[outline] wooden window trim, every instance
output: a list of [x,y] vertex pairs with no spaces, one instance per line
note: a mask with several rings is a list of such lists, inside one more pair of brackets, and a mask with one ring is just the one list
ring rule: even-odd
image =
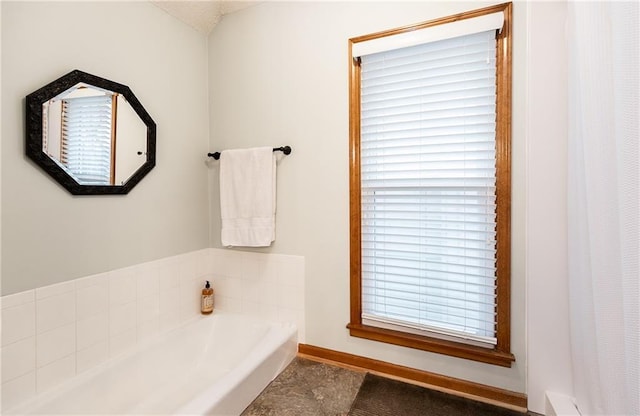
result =
[[[347,326],[352,336],[453,356],[506,367],[510,367],[515,358],[510,351],[510,319],[511,226],[511,127],[512,3],[505,3],[421,23],[350,39],[348,48],[349,58],[349,83],[350,177],[350,322]],[[478,347],[459,342],[445,340],[366,325],[362,324],[361,263],[361,229],[360,123],[360,59],[352,59],[352,47],[355,43],[475,17],[500,11],[504,12],[504,24],[502,32],[497,36],[497,61],[496,151],[497,257],[496,312],[497,316],[496,333],[497,343],[493,349]]]
[[111,129],[111,151],[110,168],[110,185],[115,185],[116,175],[116,142],[117,122],[118,94],[114,93],[112,96],[112,102],[111,106],[112,110]]

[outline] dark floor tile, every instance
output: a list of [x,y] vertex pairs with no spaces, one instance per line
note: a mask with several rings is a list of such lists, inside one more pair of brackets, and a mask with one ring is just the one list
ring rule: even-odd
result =
[[367,374],[350,411],[349,416],[448,416],[523,416],[523,413],[463,398],[449,394],[394,380],[369,374]]
[[296,358],[255,400],[240,416],[346,416],[364,378],[364,373],[357,372],[300,358]]

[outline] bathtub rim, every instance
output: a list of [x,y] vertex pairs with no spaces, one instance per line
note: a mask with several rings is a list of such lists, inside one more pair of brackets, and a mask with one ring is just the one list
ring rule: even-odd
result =
[[[175,415],[201,415],[226,416],[235,415],[235,412],[227,412],[221,413],[215,408],[224,405],[223,401],[229,399],[232,392],[240,387],[257,369],[271,358],[277,359],[278,354],[285,355],[276,369],[272,369],[268,379],[263,381],[261,388],[252,394],[252,399],[236,407],[239,415],[257,396],[297,355],[297,329],[295,324],[274,323],[270,328],[265,338],[261,339],[261,343],[253,347],[246,358],[226,376],[224,380],[218,380],[187,403],[174,411]],[[281,327],[283,331],[274,331],[273,326]],[[292,344],[288,352],[283,352],[288,344]],[[224,386],[222,381],[226,382]]]

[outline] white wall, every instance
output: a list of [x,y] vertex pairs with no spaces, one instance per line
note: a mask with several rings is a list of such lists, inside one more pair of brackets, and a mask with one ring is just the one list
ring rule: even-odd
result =
[[[3,2],[2,7],[2,184],[2,294],[9,294],[33,288],[207,247],[209,238],[207,172],[204,161],[208,145],[207,107],[206,38],[148,2]],[[129,86],[157,124],[157,166],[126,196],[73,197],[24,155],[24,96],[74,69],[79,69]]]
[[526,236],[527,324],[527,391],[530,409],[544,414],[545,406],[545,391],[551,391],[571,396],[573,391],[569,333],[567,239],[567,128],[568,94],[567,81],[568,55],[566,35],[567,2],[554,2],[528,3],[528,33],[533,34],[528,38],[527,103],[527,173]]
[[[278,202],[276,242],[263,252],[303,255],[306,267],[306,339],[309,344],[360,355],[521,392],[525,391],[525,343],[524,210],[525,136],[526,4],[516,3],[514,9],[514,47],[513,226],[512,348],[517,360],[511,369],[350,337],[346,328],[349,316],[348,64],[347,40],[352,37],[423,21],[481,7],[490,3],[479,2],[269,2],[225,16],[209,37],[210,109],[211,150],[246,147],[292,145],[293,153],[281,160],[278,169]],[[217,196],[218,164],[212,163],[210,171],[212,194],[211,218],[212,246],[220,247],[220,218]]]

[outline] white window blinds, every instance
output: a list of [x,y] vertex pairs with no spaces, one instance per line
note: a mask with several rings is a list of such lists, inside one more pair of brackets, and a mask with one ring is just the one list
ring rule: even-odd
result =
[[495,30],[361,56],[361,217],[362,319],[366,324],[387,327],[400,327],[405,331],[443,335],[490,347],[495,345],[496,230],[495,197],[496,50]]
[[111,181],[112,122],[112,98],[109,94],[100,96],[78,97],[63,100],[62,123],[62,163],[79,184],[100,185],[108,185]]

